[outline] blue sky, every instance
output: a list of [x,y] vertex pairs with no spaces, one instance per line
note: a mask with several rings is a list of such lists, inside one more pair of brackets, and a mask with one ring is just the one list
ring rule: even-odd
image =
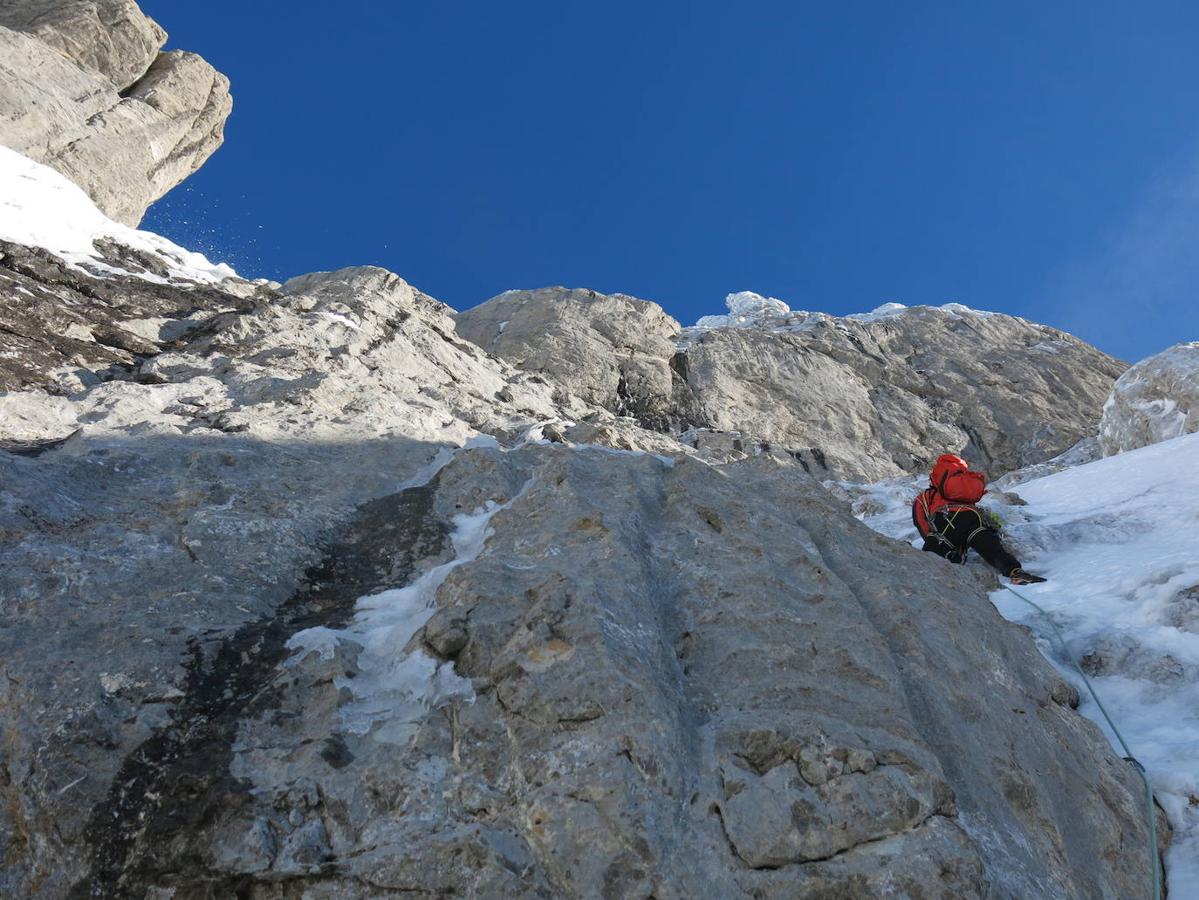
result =
[[142,0],[141,6],[171,33],[169,46],[198,51],[232,79],[235,103],[224,146],[200,171],[151,210],[143,225],[234,264],[243,275],[277,278],[353,264],[380,264],[459,309],[509,288],[564,284],[655,299],[684,323],[721,310],[726,292],[747,289],[782,298],[795,307],[845,314],[893,300],[909,304],[954,302],[1026,316],[1067,329],[1130,361],[1199,334],[1199,3],[1071,3],[596,3],[266,3]]

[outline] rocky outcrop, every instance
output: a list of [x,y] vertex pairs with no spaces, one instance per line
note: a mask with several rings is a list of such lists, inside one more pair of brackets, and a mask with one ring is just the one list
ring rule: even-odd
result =
[[457,314],[457,329],[463,336],[526,371],[544,373],[582,399],[656,427],[668,428],[673,424],[686,424],[690,411],[686,385],[671,364],[681,326],[655,304],[622,294],[606,295],[591,291],[555,287],[532,291],[509,291],[483,304]]
[[73,269],[53,253],[0,240],[0,391],[39,387],[61,395],[132,370],[139,360],[180,345],[180,339],[222,312],[245,311],[253,307],[252,297],[274,297],[272,286],[232,280],[218,287],[139,278],[138,270],[162,277],[170,274],[159,259],[110,243],[101,245],[99,258],[132,273],[123,275],[92,275]]
[[89,3],[60,0],[18,0],[0,9],[0,143],[59,171],[84,189],[107,215],[126,224],[137,224],[148,205],[197,169],[223,141],[223,124],[232,109],[228,80],[197,55],[181,51],[159,52],[167,34],[128,0],[93,0]]
[[30,34],[58,51],[77,65],[108,80],[119,90],[127,89],[143,76],[156,58],[167,37],[166,32],[155,22],[143,14],[133,0],[9,0],[0,10],[0,26]]
[[[683,331],[677,351],[667,323],[635,347],[639,369],[657,374],[638,381],[637,402],[627,409],[649,426],[688,425],[734,433],[741,444],[771,445],[794,453],[808,468],[840,477],[875,479],[923,470],[943,451],[959,452],[993,476],[1054,457],[1093,433],[1103,402],[1124,365],[1064,332],[1009,316],[976,312],[961,306],[901,308],[896,303],[870,314],[838,318],[818,313],[792,312],[780,301],[744,293],[730,296],[730,315],[702,319],[699,327]],[[613,409],[613,342],[583,311],[567,312],[562,308],[596,303],[584,293],[552,289],[504,295],[458,316],[466,334],[521,368],[545,368],[552,359],[579,392],[591,382],[595,400]],[[624,324],[603,323],[607,333],[644,334],[645,306],[613,301],[605,305],[606,316],[622,316]],[[569,320],[570,331],[556,325]],[[514,320],[521,324],[510,338]]]
[[1199,341],[1178,344],[1133,366],[1118,379],[1104,408],[1099,428],[1099,442],[1105,456],[1128,451],[1199,430]]
[[40,253],[9,247],[1,295],[41,292],[42,302],[145,340],[118,358],[72,356],[76,384],[63,383],[59,356],[26,360],[24,389],[0,395],[0,592],[6,599],[0,686],[0,889],[17,896],[373,896],[400,891],[417,896],[886,896],[895,891],[932,896],[1134,896],[1146,877],[1139,786],[1023,632],[1004,623],[968,576],[870,531],[790,457],[712,466],[675,441],[590,405],[544,375],[515,369],[457,335],[452,311],[385,270],[366,268],[305,276],[280,286],[229,281],[202,287],[115,275],[109,287]]

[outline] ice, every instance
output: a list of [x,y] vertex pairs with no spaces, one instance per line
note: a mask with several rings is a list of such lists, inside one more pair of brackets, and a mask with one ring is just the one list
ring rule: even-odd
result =
[[[337,687],[349,690],[352,699],[338,711],[342,725],[348,733],[372,735],[374,739],[390,743],[406,742],[427,712],[453,698],[474,699],[472,683],[420,649],[406,650],[410,641],[436,611],[436,593],[454,569],[476,560],[493,532],[489,523],[496,514],[512,505],[529,488],[529,483],[503,505],[490,501],[473,512],[453,516],[451,538],[453,557],[431,568],[405,586],[363,596],[357,600],[352,621],[343,629],[316,627],[297,632],[287,642],[288,649],[300,652],[292,658],[293,664],[314,652],[327,661],[343,651],[356,655],[357,675],[337,680]],[[404,484],[406,488],[428,483],[462,451],[499,449],[493,437],[481,435],[459,450],[443,447],[419,473]]]
[[[998,510],[1005,521],[1004,538],[1027,568],[1048,577],[1047,583],[1017,589],[1048,611],[1062,632],[1070,652],[1091,674],[1097,692],[1136,757],[1145,767],[1158,799],[1176,832],[1166,860],[1170,897],[1199,897],[1199,434],[1191,434],[1019,483],[1015,490],[1028,505],[1003,505],[1001,495],[990,496],[983,505]],[[905,541],[916,537],[909,518],[910,500],[927,479],[915,477],[862,486],[841,486],[853,494],[856,513],[876,530]],[[1079,687],[1084,701],[1079,711],[1096,721],[1120,750],[1068,660],[1061,658],[1051,639],[1052,630],[1040,615],[1006,590],[998,590],[991,598],[1003,616],[1031,627],[1048,658]]]
[[127,247],[152,255],[165,264],[171,277],[201,283],[214,283],[237,275],[229,265],[211,263],[201,254],[186,250],[158,235],[132,228],[108,219],[82,190],[56,171],[0,145],[0,239],[23,245],[45,248],[78,269],[136,276],[153,283],[167,280],[149,272],[128,272],[102,260],[92,242],[102,238],[108,238]]
[[848,315],[845,318],[861,321],[876,321],[902,313],[908,310],[907,306],[903,304],[895,302],[889,302],[879,306],[867,313],[857,313]]
[[783,301],[748,291],[741,291],[728,294],[725,301],[729,314],[700,317],[695,327],[703,329],[729,327],[752,327],[768,321],[783,319],[791,313],[790,306]]
[[[794,310],[784,301],[747,291],[729,293],[725,300],[728,314],[702,316],[694,326],[684,330],[684,341],[704,331],[723,328],[768,328],[774,331],[792,331],[805,329],[821,322],[836,323],[838,318],[825,313]],[[919,309],[932,309],[954,317],[990,317],[998,314],[992,312],[977,310],[962,304],[953,302],[934,307],[926,306],[909,307],[899,302],[887,302],[866,313],[855,313],[842,317],[843,320],[865,323],[876,322]]]

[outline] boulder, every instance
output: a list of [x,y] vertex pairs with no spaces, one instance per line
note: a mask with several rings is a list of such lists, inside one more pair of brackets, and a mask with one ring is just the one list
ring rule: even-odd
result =
[[52,2],[48,0],[21,0],[0,12],[0,143],[59,171],[81,187],[109,217],[126,224],[136,224],[150,204],[196,170],[223,141],[223,125],[232,108],[228,80],[197,55],[181,51],[158,52],[166,34],[131,2],[100,0],[93,2]]
[[1183,342],[1133,365],[1117,380],[1105,405],[1099,427],[1099,441],[1104,456],[1123,452],[1199,430],[1199,342]]

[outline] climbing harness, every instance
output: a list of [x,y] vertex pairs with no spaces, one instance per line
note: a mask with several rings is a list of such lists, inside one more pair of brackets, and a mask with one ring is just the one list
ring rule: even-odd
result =
[[1149,846],[1151,867],[1153,875],[1153,900],[1161,900],[1162,890],[1157,843],[1155,802],[1153,792],[1142,764],[1136,759],[1099,698],[1090,680],[1069,650],[1061,633],[1053,619],[1045,609],[1009,585],[1002,586],[1038,612],[1048,622],[1057,641],[1061,652],[1081,677],[1087,689],[1111,731],[1115,736],[1125,754],[1124,760],[1130,763],[1138,774],[1145,788],[1149,834]]

